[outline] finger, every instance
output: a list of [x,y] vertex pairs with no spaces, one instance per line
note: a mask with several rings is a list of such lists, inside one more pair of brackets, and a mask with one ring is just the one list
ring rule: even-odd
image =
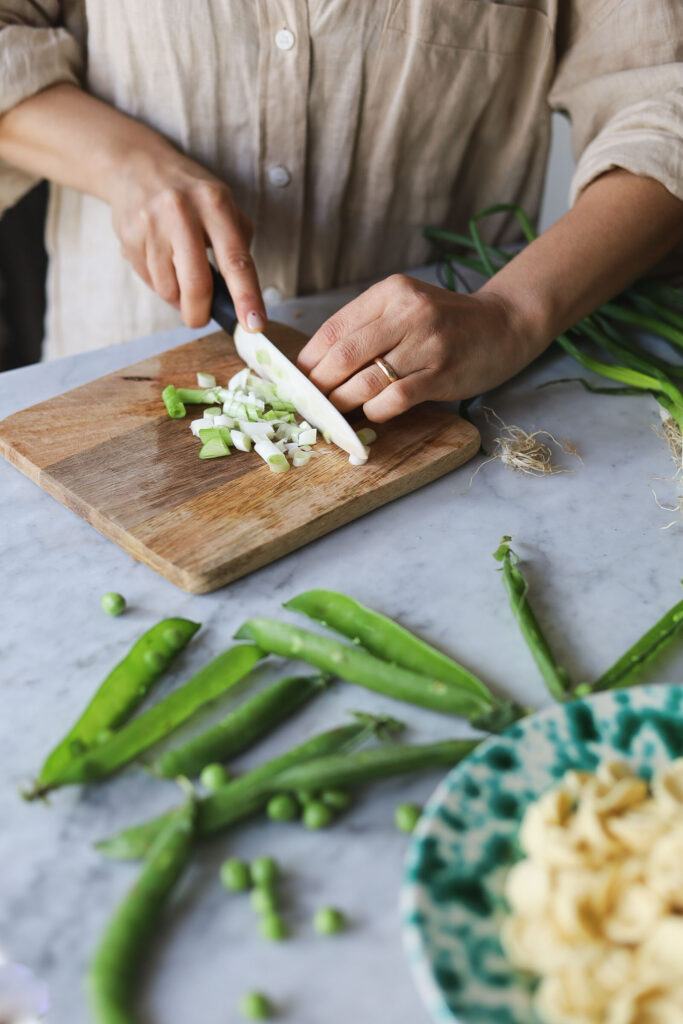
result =
[[396,348],[404,338],[406,324],[399,322],[392,323],[386,314],[377,318],[352,334],[342,338],[331,348],[326,353],[309,374],[311,381],[325,393],[333,391],[358,372],[376,357]]
[[386,305],[386,290],[383,286],[384,281],[368,289],[354,300],[343,307],[322,325],[300,352],[297,361],[300,369],[309,375],[332,348],[344,339],[354,334],[383,315]]
[[[328,395],[329,400],[342,412],[347,412],[369,401],[388,388],[390,383],[385,372],[374,362],[356,373]],[[404,343],[386,353],[386,360],[400,378],[407,377],[424,368],[424,358],[419,345]]]
[[242,326],[251,331],[264,330],[267,319],[257,272],[249,250],[249,239],[241,226],[237,210],[225,191],[213,190],[204,198],[203,223],[213,248],[218,268],[224,278],[234,304],[237,317]]
[[160,297],[173,306],[178,307],[180,298],[180,291],[173,261],[171,248],[167,240],[149,236],[146,241],[145,250],[146,263],[152,286]]
[[434,396],[434,378],[433,371],[428,369],[422,369],[389,385],[379,394],[365,403],[363,407],[363,412],[368,420],[379,423],[384,422],[406,411],[421,402],[431,400]]
[[203,326],[210,318],[210,309],[213,287],[203,229],[197,217],[188,208],[182,218],[177,220],[171,232],[171,242],[172,262],[175,269],[180,295],[180,308],[184,322],[191,327]]

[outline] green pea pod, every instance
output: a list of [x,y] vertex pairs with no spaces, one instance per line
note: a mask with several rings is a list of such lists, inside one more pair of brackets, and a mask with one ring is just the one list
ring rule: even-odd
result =
[[149,690],[196,633],[200,625],[183,618],[170,618],[161,621],[141,636],[126,656],[105,679],[80,717],[56,748],[51,752],[42,767],[37,782],[37,786],[50,786],[71,762],[94,744],[102,733],[114,729],[129,718],[143,700]]
[[143,714],[128,723],[103,742],[91,748],[82,756],[71,761],[48,786],[38,787],[29,797],[42,796],[50,789],[65,785],[90,782],[101,779],[115,772],[153,744],[170,733],[207,703],[219,697],[246,675],[263,654],[254,645],[240,645],[229,649],[214,659],[183,686],[166,697]]
[[559,701],[565,700],[572,685],[567,671],[558,664],[528,601],[527,595],[528,587],[527,582],[518,567],[518,557],[510,547],[510,537],[504,536],[493,557],[502,563],[503,581],[509,597],[511,607],[524,638],[552,696]]
[[247,639],[257,644],[263,651],[294,659],[300,659],[324,671],[390,697],[447,714],[471,717],[490,709],[490,704],[468,690],[439,677],[421,675],[399,666],[390,664],[354,647],[350,647],[332,639],[308,632],[278,621],[264,618],[252,618],[243,624],[234,636],[240,639]]
[[663,650],[683,629],[683,600],[672,608],[604,673],[590,687],[590,692],[595,692],[626,687],[634,684],[639,679],[641,670]]
[[153,847],[136,883],[116,910],[105,931],[89,968],[87,984],[90,1005],[97,1024],[136,1024],[130,1004],[134,986],[141,967],[147,960],[146,945],[158,929],[165,902],[187,863],[193,843],[197,802],[191,797],[186,804],[171,814]]
[[481,740],[446,740],[429,744],[413,745],[388,745],[345,755],[336,754],[315,759],[282,771],[269,782],[274,791],[322,790],[333,787],[358,785],[373,780],[438,767],[452,767],[470,754]]
[[375,656],[424,676],[431,676],[467,690],[482,703],[482,711],[494,707],[495,699],[483,683],[463,667],[387,617],[364,606],[349,596],[334,591],[317,589],[305,592],[285,603],[284,608],[302,613],[353,640]]
[[[351,750],[386,727],[387,719],[364,716],[351,724],[318,734],[303,744],[263,764],[224,786],[198,803],[197,835],[208,836],[235,822],[247,817],[264,807],[273,790],[269,783],[278,773],[305,761],[331,754]],[[108,840],[104,840],[96,844],[98,849],[111,858],[125,860],[145,858],[170,815],[166,814],[158,818],[131,828]]]
[[184,744],[161,755],[151,766],[152,773],[167,778],[197,776],[206,765],[224,762],[250,747],[273,728],[323,690],[329,679],[323,675],[289,677],[280,680],[245,702],[212,727],[194,737]]

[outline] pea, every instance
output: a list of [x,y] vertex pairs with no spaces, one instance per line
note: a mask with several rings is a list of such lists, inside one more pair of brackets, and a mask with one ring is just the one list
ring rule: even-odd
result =
[[230,858],[223,863],[220,870],[221,883],[230,891],[238,892],[248,890],[250,886],[250,874],[248,866],[246,863],[236,858]]
[[586,683],[581,683],[575,688],[574,692],[574,696],[581,698],[590,695],[592,691],[590,684]]
[[273,911],[262,916],[260,922],[259,929],[262,936],[270,941],[281,941],[287,938],[289,932],[286,924],[283,918],[278,914]]
[[125,599],[122,595],[115,592],[106,592],[101,599],[101,608],[108,614],[114,616],[120,615],[126,609],[126,603]]
[[338,789],[333,790],[327,790],[322,793],[320,798],[324,804],[334,810],[341,811],[347,809],[351,802],[351,796],[346,790]]
[[338,909],[331,907],[325,907],[319,909],[315,914],[313,920],[313,925],[316,931],[322,935],[329,935],[336,934],[345,929],[346,923],[344,915]]
[[303,808],[302,820],[305,827],[311,829],[320,829],[329,825],[333,819],[334,815],[330,808],[318,800],[312,800]]
[[289,794],[279,794],[271,798],[268,803],[266,808],[268,816],[273,820],[278,821],[291,821],[298,817],[300,808],[298,802],[295,797]]
[[258,885],[251,891],[250,901],[253,909],[259,914],[270,915],[274,914],[277,909],[277,900],[274,890],[268,886]]
[[411,833],[417,824],[421,814],[421,809],[419,805],[408,803],[401,803],[395,808],[394,817],[395,826],[400,832]]
[[143,659],[146,665],[152,670],[159,673],[165,666],[167,660],[162,652],[151,649],[144,652]]
[[278,872],[277,865],[273,858],[262,856],[254,859],[251,863],[251,876],[255,885],[266,886],[270,886],[275,882]]
[[217,790],[229,780],[230,776],[226,769],[221,765],[217,763],[213,763],[205,766],[200,775],[200,782],[206,789],[212,792]]
[[266,996],[258,992],[247,992],[241,998],[239,1004],[239,1012],[245,1019],[252,1020],[266,1020],[272,1016],[272,1007]]

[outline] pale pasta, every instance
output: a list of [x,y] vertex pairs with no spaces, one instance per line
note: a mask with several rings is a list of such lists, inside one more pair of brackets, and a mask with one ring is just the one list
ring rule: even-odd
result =
[[602,763],[594,774],[573,771],[526,810],[520,829],[520,844],[526,857],[509,870],[505,893],[511,910],[502,927],[502,942],[513,964],[541,976],[535,997],[536,1011],[547,1024],[683,1024],[683,758],[673,762],[648,784],[623,763]]

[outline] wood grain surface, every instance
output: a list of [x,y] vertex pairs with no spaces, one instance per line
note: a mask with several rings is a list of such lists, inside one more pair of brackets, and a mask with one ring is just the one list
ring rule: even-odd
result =
[[[33,481],[135,557],[189,593],[212,591],[278,558],[356,518],[439,477],[470,459],[480,447],[477,429],[442,406],[427,404],[376,428],[378,436],[367,465],[352,467],[345,452],[321,440],[307,466],[274,475],[256,454],[236,452],[222,459],[199,460],[200,441],[190,433],[189,424],[204,407],[189,406],[187,419],[170,420],[160,398],[164,386],[196,387],[196,371],[212,372],[223,385],[242,365],[229,335],[219,332],[156,355],[13,415],[0,422],[0,453]],[[292,359],[306,340],[298,330],[270,321],[266,333]],[[360,418],[353,420],[356,430],[368,423]]]

